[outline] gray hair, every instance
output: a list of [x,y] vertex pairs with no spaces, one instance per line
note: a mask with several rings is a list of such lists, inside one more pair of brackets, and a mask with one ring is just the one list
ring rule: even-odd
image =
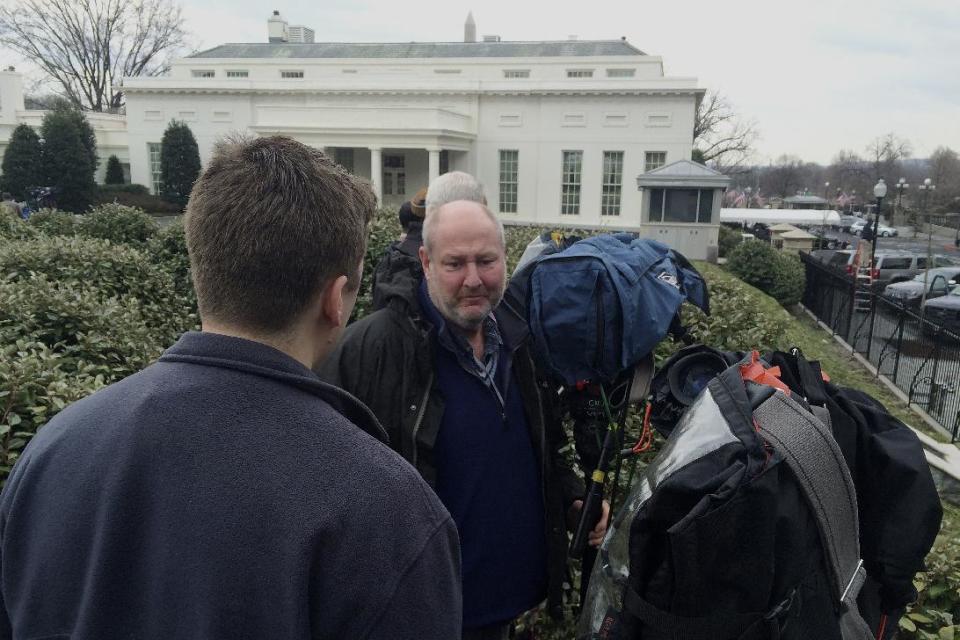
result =
[[445,204],[456,201],[465,200],[487,205],[487,200],[485,196],[483,186],[472,176],[464,172],[454,171],[442,175],[432,181],[429,185],[426,198],[426,211],[427,215]]
[[[433,228],[436,224],[439,217],[440,209],[448,203],[444,203],[431,208],[428,204],[427,213],[423,225],[421,234],[424,246],[428,253],[432,253],[431,238],[433,232]],[[506,244],[504,226],[502,222],[496,214],[489,209],[485,202],[476,202],[488,217],[496,226],[501,247],[505,254]],[[458,199],[453,202],[465,201],[465,199]]]

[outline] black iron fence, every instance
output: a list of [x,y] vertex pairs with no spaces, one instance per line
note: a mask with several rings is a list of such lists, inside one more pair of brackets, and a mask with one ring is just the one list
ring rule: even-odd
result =
[[807,255],[801,255],[806,271],[806,286],[803,298],[804,306],[873,365],[907,395],[911,403],[921,408],[950,434],[954,442],[960,439],[960,335],[924,317],[919,308],[911,308],[883,296],[880,292],[856,286],[852,277],[841,271],[829,268]]

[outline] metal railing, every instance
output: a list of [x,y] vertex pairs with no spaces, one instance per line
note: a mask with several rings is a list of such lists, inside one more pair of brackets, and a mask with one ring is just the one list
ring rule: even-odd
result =
[[857,352],[865,357],[882,374],[906,394],[910,403],[921,408],[949,434],[955,443],[960,438],[960,336],[922,316],[920,311],[886,298],[878,292],[865,287],[857,287],[852,276],[828,267],[807,255],[800,255],[806,269],[806,286],[802,301],[805,307]]

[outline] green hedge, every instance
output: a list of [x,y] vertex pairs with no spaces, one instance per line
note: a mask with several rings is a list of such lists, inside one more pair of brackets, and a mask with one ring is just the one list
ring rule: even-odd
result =
[[773,297],[785,307],[795,306],[800,300],[805,286],[805,272],[797,256],[783,253],[766,242],[758,241],[749,241],[739,244],[731,253],[727,262],[728,269],[742,280]]
[[138,247],[142,246],[159,231],[159,227],[155,220],[140,209],[118,204],[104,204],[96,207],[83,217],[82,223],[78,229],[78,233],[87,237],[104,239],[116,243],[123,243]]
[[66,236],[71,236],[76,235],[79,224],[78,217],[74,214],[56,209],[45,208],[32,213],[27,221],[30,226],[47,235]]

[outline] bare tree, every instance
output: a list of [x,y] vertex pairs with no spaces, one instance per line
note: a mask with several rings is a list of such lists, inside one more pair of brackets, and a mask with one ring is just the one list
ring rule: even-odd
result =
[[873,181],[884,177],[889,185],[896,180],[894,174],[899,173],[900,161],[910,157],[912,150],[910,143],[893,133],[889,133],[874,140],[866,147],[867,158],[873,170]]
[[169,68],[170,59],[186,45],[186,33],[181,8],[172,0],[9,0],[0,7],[0,44],[37,64],[63,96],[79,107],[95,111],[103,111],[119,108],[123,103],[121,81],[123,77],[159,75]]
[[736,112],[726,97],[719,93],[710,91],[706,94],[697,106],[694,125],[693,138],[697,157],[704,163],[712,163],[722,172],[730,174],[741,173],[747,169],[746,165],[753,153],[753,146],[760,137],[755,121],[742,119]]
[[761,184],[765,192],[770,195],[778,195],[784,197],[792,196],[796,190],[803,186],[805,175],[805,164],[799,157],[790,155],[780,155],[775,162],[766,169]]
[[939,206],[955,206],[956,199],[960,194],[960,155],[949,147],[939,146],[931,154],[928,161],[929,165],[929,176],[936,187],[932,200]]
[[842,150],[834,156],[831,164],[828,168],[828,175],[832,184],[849,195],[855,190],[862,194],[866,193],[867,188],[870,184],[870,168],[865,160],[856,153],[850,150]]

